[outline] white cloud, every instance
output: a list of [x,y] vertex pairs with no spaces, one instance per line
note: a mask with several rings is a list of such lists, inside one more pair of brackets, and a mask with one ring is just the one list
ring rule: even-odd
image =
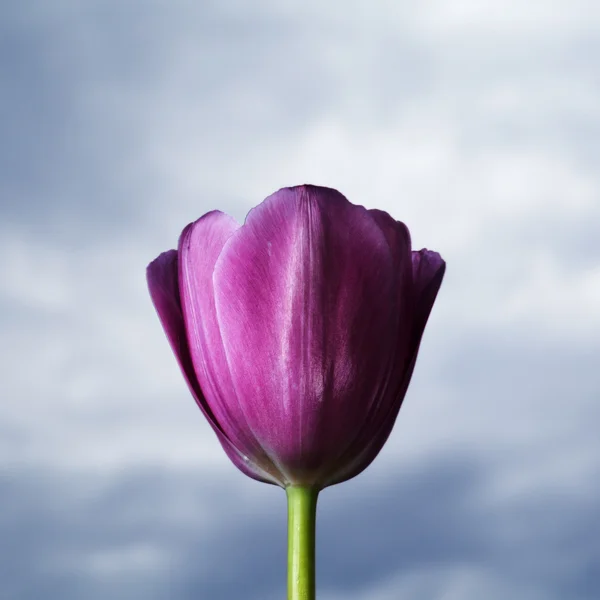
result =
[[323,595],[324,600],[341,600],[345,598],[349,600],[395,600],[406,597],[416,600],[427,600],[433,598],[443,600],[477,600],[484,597],[490,600],[502,600],[509,597],[518,600],[541,600],[549,597],[536,591],[535,586],[526,581],[507,580],[506,576],[499,572],[476,565],[457,565],[429,565],[421,570],[415,569],[408,573],[394,576],[376,587],[356,593],[347,592],[342,595]]
[[437,35],[444,34],[456,37],[468,35],[475,37],[481,43],[486,37],[503,34],[517,40],[541,38],[560,39],[564,36],[593,31],[593,24],[600,17],[597,4],[589,0],[579,0],[572,2],[565,2],[558,0],[533,0],[527,3],[521,3],[515,0],[504,1],[492,0],[462,0],[452,3],[437,0],[430,2],[422,3],[419,16],[424,28]]
[[[599,89],[594,78],[596,3],[580,2],[385,2],[366,4],[261,2],[251,9],[238,1],[152,12],[130,31],[113,29],[125,14],[101,21],[79,12],[77,26],[39,19],[34,27],[47,27],[73,51],[64,65],[57,50],[50,65],[72,73],[64,105],[73,109],[70,152],[53,156],[52,169],[65,189],[51,192],[64,229],[29,228],[39,211],[34,203],[13,208],[0,230],[3,376],[0,410],[0,465],[21,470],[34,465],[62,472],[96,472],[112,478],[127,468],[148,466],[196,470],[198,475],[243,484],[187,391],[147,295],[144,276],[145,265],[161,251],[174,246],[183,225],[212,208],[222,208],[241,220],[249,208],[279,187],[306,182],[337,187],[354,202],[387,210],[410,226],[415,246],[441,250],[449,270],[425,337],[413,384],[389,443],[364,478],[374,488],[399,469],[417,470],[440,452],[469,454],[485,461],[489,470],[478,496],[482,507],[520,510],[528,502],[566,490],[589,498],[598,475],[600,450],[596,433],[598,384],[592,359],[600,330],[600,256],[593,248],[599,234],[599,178],[593,137],[600,124]],[[356,594],[354,598],[537,598],[538,588],[528,580],[508,582],[498,569],[458,564],[418,569]],[[115,565],[158,565],[162,559],[153,548],[134,546],[92,553],[87,568],[98,573],[114,572]],[[106,187],[86,198],[71,186],[79,166],[59,160],[80,158]],[[128,226],[111,222],[100,196],[117,190],[134,217]],[[78,230],[77,245],[56,232]],[[95,216],[82,224],[83,205]]]

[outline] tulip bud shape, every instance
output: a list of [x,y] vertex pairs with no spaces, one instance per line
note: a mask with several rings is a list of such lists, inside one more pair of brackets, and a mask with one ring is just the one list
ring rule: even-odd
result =
[[147,277],[151,297],[175,355],[194,398],[232,462],[247,476],[288,489],[319,490],[356,476],[375,459],[392,430],[413,371],[421,338],[445,271],[445,264],[438,253],[426,250],[412,251],[408,228],[385,212],[354,205],[334,189],[306,185],[279,190],[250,211],[243,225],[218,210],[206,214],[183,230],[177,250],[166,251],[148,266]]

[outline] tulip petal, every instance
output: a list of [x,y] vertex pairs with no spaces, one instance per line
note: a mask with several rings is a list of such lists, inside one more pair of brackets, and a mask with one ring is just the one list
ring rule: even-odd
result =
[[396,348],[389,356],[390,365],[388,382],[379,401],[371,407],[354,439],[337,458],[335,466],[324,480],[323,485],[331,485],[351,478],[366,468],[375,457],[379,450],[365,461],[365,449],[375,445],[381,448],[386,440],[379,433],[382,418],[391,414],[397,414],[399,407],[398,392],[404,378],[404,366],[409,359],[411,350],[409,333],[412,327],[412,270],[409,229],[403,223],[395,220],[387,213],[380,210],[374,209],[369,211],[386,237],[394,262],[397,279],[397,296],[394,301],[400,324],[396,341]]
[[217,317],[232,381],[250,427],[268,455],[289,480],[300,481],[311,476],[351,441],[364,418],[387,384],[390,355],[396,351],[399,321],[396,303],[398,296],[397,265],[384,232],[365,208],[350,204],[338,191],[322,188],[303,186],[280,190],[250,212],[244,225],[230,237],[216,263],[213,277]]
[[[195,374],[189,351],[181,307],[179,292],[178,275],[178,258],[176,250],[171,250],[163,253],[150,264],[147,269],[147,280],[151,298],[172,349],[176,357],[190,389],[199,404],[203,401],[203,396]],[[215,421],[209,408],[205,406],[204,410],[209,413],[209,421]]]
[[268,474],[263,472],[255,465],[251,464],[245,456],[237,450],[219,427],[211,410],[204,397],[195,373],[187,340],[186,330],[181,307],[178,279],[178,255],[176,250],[171,250],[163,253],[147,267],[147,281],[151,298],[172,349],[175,355],[190,390],[198,405],[216,434],[227,455],[234,464],[247,475],[255,479],[269,483],[274,483],[273,478]]
[[402,377],[396,395],[396,401],[390,405],[389,410],[377,413],[377,422],[364,430],[367,435],[360,438],[354,446],[358,451],[356,455],[341,462],[342,467],[326,485],[333,485],[350,479],[361,473],[377,456],[391,433],[412,377],[423,333],[445,273],[446,263],[437,252],[424,249],[412,252],[412,285],[411,295],[413,300],[411,310],[409,340],[409,351],[406,364],[401,371]]
[[212,277],[214,266],[226,242],[239,227],[234,219],[219,211],[212,211],[186,227],[182,233],[179,243],[179,277],[182,306],[191,358],[197,379],[216,422],[229,439],[243,454],[248,456],[282,484],[281,475],[265,455],[249,428],[242,406],[237,398],[232,382],[216,317]]
[[[369,211],[386,237],[394,263],[394,274],[397,278],[396,289],[396,296],[394,300],[394,308],[397,312],[399,320],[399,328],[396,343],[395,352],[390,354],[389,358],[392,364],[389,370],[391,376],[388,386],[392,390],[396,389],[403,372],[398,368],[398,364],[404,364],[410,351],[410,346],[406,333],[411,327],[413,302],[411,293],[412,283],[411,244],[410,232],[404,223],[395,220],[386,212],[374,209]],[[391,395],[387,395],[388,402]]]
[[415,302],[413,330],[413,350],[416,354],[424,330],[445,274],[446,263],[437,252],[424,249],[412,253],[414,298]]

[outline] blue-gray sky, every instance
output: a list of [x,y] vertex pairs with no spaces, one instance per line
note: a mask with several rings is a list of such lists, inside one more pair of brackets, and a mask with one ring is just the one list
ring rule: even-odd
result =
[[277,188],[306,182],[338,188],[353,202],[386,210],[409,225],[415,246],[438,249],[448,262],[448,273],[427,330],[413,381],[391,439],[374,464],[357,479],[324,491],[319,506],[318,589],[321,600],[505,600],[589,600],[600,597],[600,123],[600,7],[594,0],[337,1],[205,1],[58,0],[46,3],[6,2],[0,10],[0,359],[0,598],[10,600],[144,599],[275,600],[285,596],[285,496],[281,490],[249,480],[231,466],[188,393],[148,298],[144,266],[163,250],[173,247],[184,225],[216,207],[239,218]]

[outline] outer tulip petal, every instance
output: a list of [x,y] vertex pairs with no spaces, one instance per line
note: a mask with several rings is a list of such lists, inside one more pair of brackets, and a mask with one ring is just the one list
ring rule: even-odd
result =
[[425,327],[445,274],[446,264],[438,253],[424,249],[412,253],[412,285],[404,292],[412,297],[411,313],[408,322],[411,330],[403,332],[409,341],[407,361],[403,369],[399,370],[402,374],[395,401],[389,406],[389,410],[378,412],[376,421],[371,428],[364,428],[368,434],[356,444],[357,454],[343,462],[333,478],[325,485],[333,485],[350,479],[361,473],[377,456],[391,433],[413,374],[420,344]]
[[412,310],[412,297],[410,292],[412,284],[411,242],[410,233],[404,223],[394,220],[388,213],[378,210],[370,210],[371,215],[376,221],[386,237],[394,263],[394,273],[397,279],[396,286],[396,295],[394,299],[394,309],[397,313],[399,321],[399,326],[396,339],[395,352],[390,355],[390,379],[388,388],[392,393],[385,396],[388,401],[393,401],[393,391],[397,389],[398,384],[403,372],[398,367],[406,362],[410,350],[406,333],[411,328]]
[[245,224],[230,237],[217,261],[214,274],[216,312],[233,384],[251,430],[288,480],[311,483],[317,472],[353,440],[370,408],[379,400],[388,380],[389,356],[395,352],[398,325],[396,264],[387,239],[374,218],[364,208],[350,204],[338,191],[308,186],[280,190],[249,213]]
[[[397,414],[402,398],[398,398],[398,391],[402,386],[406,364],[410,359],[410,347],[406,333],[411,330],[412,308],[412,270],[410,242],[410,233],[403,223],[395,220],[386,212],[378,210],[369,210],[371,214],[386,236],[394,261],[397,280],[397,295],[394,305],[397,311],[400,325],[397,334],[395,352],[389,354],[390,365],[388,370],[389,376],[387,385],[380,401],[372,407],[353,441],[337,459],[337,465],[327,473],[323,485],[331,485],[352,478],[367,467],[376,456],[386,440],[376,436],[383,415]],[[365,448],[377,443],[379,449],[365,461]]]
[[247,475],[255,479],[274,484],[273,478],[267,473],[263,472],[246,457],[235,448],[220,428],[211,409],[207,404],[195,374],[187,341],[185,325],[181,308],[178,281],[178,260],[177,251],[171,250],[163,253],[147,267],[147,279],[150,295],[164,329],[169,342],[179,364],[189,388],[197,403],[215,432],[225,451],[234,464]]
[[[178,256],[176,250],[171,250],[163,253],[147,266],[147,282],[152,300],[171,347],[177,359],[188,385],[198,404],[204,403],[203,395],[196,377],[190,355],[181,307],[178,280]],[[216,421],[208,406],[201,406],[212,424]]]
[[412,253],[414,297],[413,338],[412,337],[413,350],[416,354],[425,327],[445,274],[446,263],[437,252],[424,249]]
[[212,277],[213,269],[225,243],[239,227],[234,219],[219,211],[212,211],[184,229],[179,242],[179,281],[183,312],[192,362],[196,375],[215,420],[234,445],[245,455],[251,456],[254,462],[282,483],[281,475],[266,456],[252,434],[232,383],[216,317]]

